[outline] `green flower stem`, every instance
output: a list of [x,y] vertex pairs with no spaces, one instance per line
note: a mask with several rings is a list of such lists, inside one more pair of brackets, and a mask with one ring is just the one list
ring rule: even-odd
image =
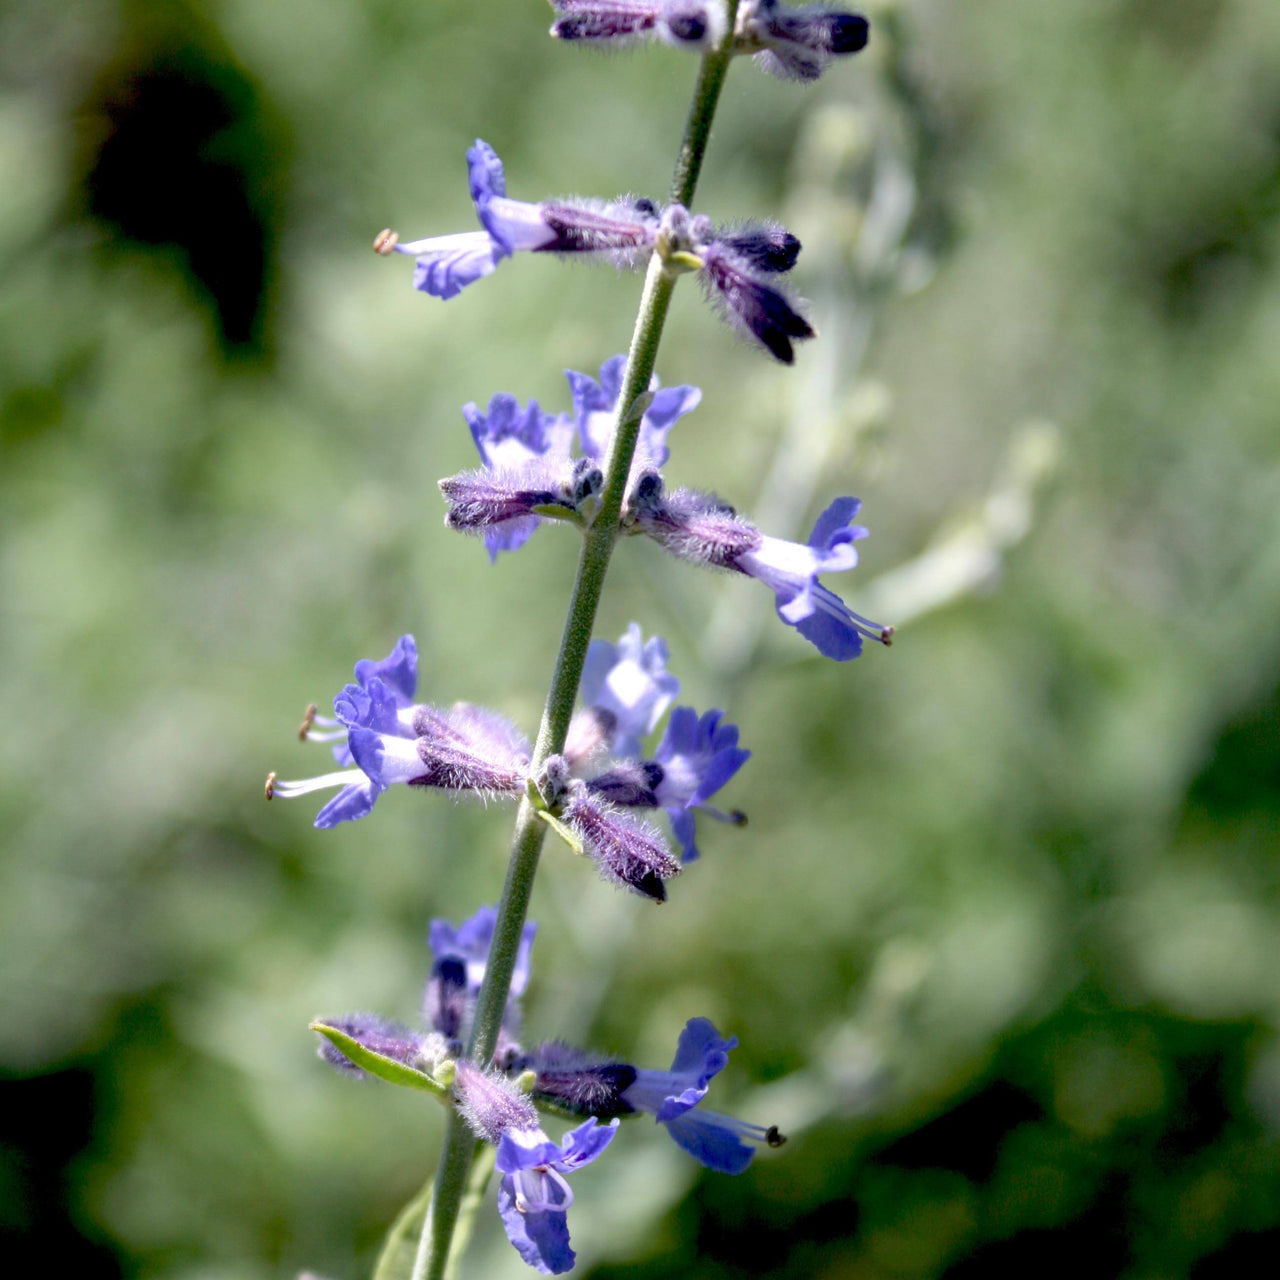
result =
[[708,52],[702,59],[672,180],[670,200],[690,208],[698,180],[722,86],[733,56],[732,47],[738,0],[728,0],[726,36],[718,47]]
[[[563,750],[612,550],[618,536],[622,505],[643,415],[632,411],[638,397],[648,390],[675,279],[656,251],[650,260],[621,390],[598,515],[586,532],[554,672],[531,762],[531,775],[536,776],[548,757]],[[482,987],[479,993],[467,1055],[475,1062],[489,1062],[495,1049],[547,827],[527,797],[518,812],[507,871]],[[443,1280],[453,1235],[476,1143],[459,1115],[453,1111],[448,1122],[430,1212],[424,1227],[412,1280]],[[729,61],[737,0],[729,0],[728,34],[720,46],[703,57],[672,183],[672,200],[687,206],[692,200]]]
[[460,1260],[473,1234],[478,1215],[488,1199],[487,1192],[495,1164],[496,1149],[487,1143],[477,1142],[473,1161],[461,1203],[458,1223],[450,1249],[444,1280],[454,1280],[457,1274]]
[[443,1280],[451,1251],[451,1245],[477,1144],[476,1138],[455,1108],[449,1114],[430,1206],[425,1217],[410,1280]]

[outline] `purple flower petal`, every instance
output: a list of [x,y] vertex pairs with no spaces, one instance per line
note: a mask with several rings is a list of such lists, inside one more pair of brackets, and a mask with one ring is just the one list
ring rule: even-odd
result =
[[694,1110],[681,1114],[666,1123],[667,1132],[680,1147],[706,1167],[719,1172],[736,1175],[744,1171],[752,1161],[759,1142],[766,1140],[765,1131],[716,1113]]
[[386,788],[371,779],[367,778],[361,782],[346,786],[320,810],[314,821],[314,826],[319,829],[328,829],[346,821],[352,821],[365,817],[371,811],[378,796]]
[[[574,416],[584,454],[601,464],[607,458],[626,361],[625,355],[618,355],[602,364],[599,382],[587,375],[566,370],[574,408]],[[629,486],[633,486],[643,472],[660,469],[670,457],[665,435],[679,418],[696,408],[701,399],[701,390],[690,385],[661,389],[655,376],[649,384],[655,398],[644,414],[629,478]]]
[[737,746],[738,727],[724,721],[722,710],[711,710],[699,719],[691,707],[679,707],[673,712],[655,757],[663,771],[663,777],[654,789],[656,800],[669,814],[686,863],[699,857],[694,838],[694,809],[705,804],[720,788],[726,784],[750,757],[750,752]]
[[490,400],[485,413],[474,403],[465,404],[462,411],[484,465],[490,469],[515,468],[535,458],[567,462],[571,454],[574,426],[566,414],[552,415],[545,413],[532,399],[523,410],[515,396],[498,392]]
[[362,659],[355,664],[354,672],[357,682],[363,687],[372,679],[379,679],[392,691],[401,707],[411,704],[416,693],[418,674],[418,655],[413,635],[407,633],[400,637],[390,654],[380,661]]
[[857,564],[856,541],[867,534],[865,528],[849,523],[859,508],[856,498],[841,498],[834,501],[819,517],[807,545],[764,536],[757,546],[737,556],[733,567],[767,584],[775,593],[778,616],[787,624],[795,627],[826,656],[842,661],[858,656],[865,638],[887,643],[893,631],[852,612],[835,594],[817,582],[819,574],[849,570]]
[[495,1163],[498,1171],[504,1175],[499,1186],[498,1207],[509,1239],[527,1264],[546,1274],[559,1274],[572,1268],[575,1258],[569,1243],[566,1211],[573,1198],[564,1177],[598,1158],[616,1135],[618,1120],[601,1127],[594,1117],[567,1133],[560,1145],[553,1142],[539,1131],[508,1131],[499,1139]]
[[364,686],[349,683],[334,700],[335,717],[349,729],[357,727],[367,729],[379,734],[409,737],[412,731],[398,718],[399,706],[395,694],[381,679],[371,678]]
[[398,252],[413,254],[415,258],[414,289],[445,301],[456,297],[465,287],[493,273],[503,254],[497,241],[485,230],[430,238],[395,247]]
[[623,1093],[623,1099],[635,1109],[653,1114],[660,1122],[665,1123],[694,1107],[705,1097],[710,1082],[727,1064],[729,1051],[738,1046],[736,1038],[723,1039],[708,1018],[694,1018],[689,1021],[681,1033],[672,1066],[669,1071],[637,1070],[635,1083]]
[[641,756],[640,740],[651,732],[679,690],[679,679],[665,671],[668,653],[665,641],[655,636],[644,642],[639,624],[633,622],[615,646],[604,640],[593,640],[589,646],[580,687],[582,705],[602,708],[616,718],[612,747],[614,754],[624,758]]
[[506,188],[504,166],[492,147],[481,139],[477,139],[467,153],[470,192],[473,202],[478,206],[495,197],[502,198],[506,197]]
[[577,1256],[571,1248],[566,1211],[548,1211],[532,1212],[521,1205],[526,1203],[518,1194],[516,1176],[506,1174],[500,1181],[498,1191],[498,1209],[507,1237],[525,1263],[543,1274],[561,1274],[572,1270]]
[[[429,926],[429,946],[436,961],[455,956],[465,964],[469,989],[477,995],[483,978],[497,916],[497,907],[483,906],[471,917],[456,927],[444,919],[433,919]],[[537,924],[529,921],[524,927],[510,987],[512,996],[521,996],[526,989],[530,972],[531,950],[537,931]]]

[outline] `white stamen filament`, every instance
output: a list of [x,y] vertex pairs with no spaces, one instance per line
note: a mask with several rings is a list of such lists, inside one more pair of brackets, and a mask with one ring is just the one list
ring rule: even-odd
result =
[[490,241],[489,232],[480,230],[426,238],[414,241],[397,243],[394,247],[395,252],[412,256],[427,256],[446,255],[453,252],[472,249],[481,244],[487,245]]
[[747,817],[742,811],[738,810],[727,812],[704,803],[693,806],[698,812],[718,821],[733,825],[741,826],[747,824]]
[[323,743],[347,738],[347,728],[340,728],[321,732],[310,731],[304,736],[307,741]]
[[[551,1211],[560,1212],[566,1211],[573,1203],[574,1195],[563,1175],[548,1166],[537,1166],[531,1169],[521,1170],[515,1177],[516,1194],[515,1199],[517,1210],[522,1213]],[[542,1191],[543,1179],[559,1188],[562,1198],[556,1200]]]
[[851,611],[839,597],[819,584],[815,584],[812,594],[814,604],[828,614],[843,622],[850,623],[865,637],[884,644],[888,644],[893,634],[893,627],[875,623]]
[[308,779],[292,781],[275,781],[272,785],[272,796],[282,798],[294,798],[320,790],[344,786],[368,780],[366,775],[360,769],[348,769],[333,772]]

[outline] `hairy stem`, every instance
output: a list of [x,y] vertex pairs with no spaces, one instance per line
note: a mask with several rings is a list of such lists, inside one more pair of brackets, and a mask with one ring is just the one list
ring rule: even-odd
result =
[[[555,666],[532,759],[531,774],[536,775],[548,756],[562,752],[611,555],[617,537],[622,507],[642,416],[631,411],[638,397],[648,390],[675,280],[656,252],[650,260],[617,405],[599,513],[586,533]],[[483,983],[478,997],[467,1056],[478,1063],[488,1063],[496,1046],[546,829],[528,799],[522,800],[517,817],[508,866]],[[431,1211],[425,1222],[412,1280],[442,1280],[476,1144],[456,1111],[450,1115],[437,1173]],[[672,201],[688,206],[693,196],[728,64],[737,0],[729,0],[729,31],[721,45],[703,57],[671,186]]]

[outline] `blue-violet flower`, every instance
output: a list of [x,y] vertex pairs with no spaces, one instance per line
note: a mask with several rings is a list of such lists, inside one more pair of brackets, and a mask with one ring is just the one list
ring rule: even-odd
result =
[[660,477],[650,472],[636,488],[632,513],[637,527],[678,558],[709,568],[727,569],[761,580],[775,592],[778,617],[795,628],[823,654],[841,662],[859,656],[864,638],[888,645],[894,628],[875,623],[851,611],[839,597],[817,581],[822,573],[848,571],[858,564],[854,542],[867,535],[867,529],[851,523],[861,505],[855,497],[838,498],[818,517],[807,545],[765,535],[713,495],[680,489],[665,493]]
[[[458,927],[443,919],[432,919],[429,928],[429,943],[434,959],[424,995],[423,1008],[426,1021],[456,1048],[467,1038],[475,1005],[484,976],[497,915],[496,907],[484,906]],[[531,953],[537,926],[530,921],[524,925],[509,989],[508,999],[495,1058],[501,1063],[513,1049],[520,1018],[519,1002],[528,984]]]
[[457,1065],[455,1092],[462,1116],[477,1135],[497,1147],[495,1166],[502,1176],[498,1190],[498,1209],[509,1239],[526,1263],[544,1274],[560,1274],[571,1269],[576,1258],[570,1243],[566,1212],[574,1199],[565,1177],[597,1159],[614,1138],[618,1121],[601,1127],[593,1117],[568,1132],[559,1144],[541,1130],[534,1106],[508,1080],[462,1059]]
[[532,1051],[522,1064],[535,1073],[533,1097],[572,1114],[617,1117],[637,1112],[653,1114],[679,1146],[708,1168],[731,1174],[741,1173],[752,1161],[758,1143],[779,1147],[785,1140],[775,1127],[766,1128],[699,1108],[711,1081],[726,1066],[729,1052],[738,1045],[735,1038],[723,1039],[708,1018],[693,1018],[683,1028],[671,1068],[666,1071],[640,1069],[625,1063],[596,1059],[582,1051],[557,1043],[544,1044]]
[[[574,407],[574,417],[547,414],[533,400],[523,409],[512,395],[495,393],[484,412],[473,402],[462,407],[484,467],[439,481],[448,506],[445,523],[459,531],[482,534],[492,562],[500,551],[519,549],[545,518],[552,518],[560,508],[563,518],[579,518],[603,483],[602,469],[611,440],[613,416],[626,357],[618,355],[602,365],[599,382],[584,374],[566,371]],[[702,397],[699,388],[688,386],[662,388],[655,376],[649,385],[654,398],[642,417],[632,479],[637,481],[643,470],[660,466],[667,460],[666,434],[678,419],[696,407]],[[580,442],[581,456],[573,458],[575,431]]]
[[673,712],[655,754],[654,762],[661,770],[652,789],[657,803],[665,810],[671,822],[674,835],[681,845],[684,863],[699,857],[695,839],[695,812],[702,812],[718,820],[740,825],[746,818],[739,810],[726,813],[709,805],[708,801],[729,781],[750,757],[751,752],[738,746],[738,727],[723,720],[724,712],[713,708],[700,717],[692,707],[677,707]]
[[[334,719],[322,719],[309,712],[302,736],[314,740],[338,742],[333,751],[339,763],[354,766],[303,780],[281,781],[272,773],[266,782],[266,798],[294,798],[320,790],[340,788],[339,794],[322,808],[314,824],[323,829],[368,815],[381,792],[396,783],[442,788],[457,794],[520,796],[524,788],[530,745],[513,723],[496,713],[464,702],[445,709],[411,703],[416,686],[416,649],[412,636],[403,636],[387,659],[377,662],[363,661],[356,666],[357,683],[348,684],[334,699]],[[322,732],[313,731],[312,724],[322,725]]]
[[621,266],[637,266],[653,248],[659,227],[656,208],[648,201],[601,202],[572,199],[528,203],[507,198],[503,164],[489,145],[479,138],[467,154],[471,195],[482,230],[402,242],[394,232],[382,231],[374,242],[375,250],[384,255],[396,252],[416,258],[414,288],[443,300],[455,297],[463,288],[492,273],[500,261],[518,251],[547,252],[569,255],[595,255]]
[[[638,757],[641,753],[640,740],[649,735],[679,692],[680,681],[667,671],[668,651],[665,641],[656,635],[645,641],[638,623],[632,622],[616,645],[601,639],[593,639],[588,648],[579,688],[580,700],[597,722],[609,725],[607,742],[612,754],[622,757]],[[576,762],[575,756],[566,751],[572,761]]]

